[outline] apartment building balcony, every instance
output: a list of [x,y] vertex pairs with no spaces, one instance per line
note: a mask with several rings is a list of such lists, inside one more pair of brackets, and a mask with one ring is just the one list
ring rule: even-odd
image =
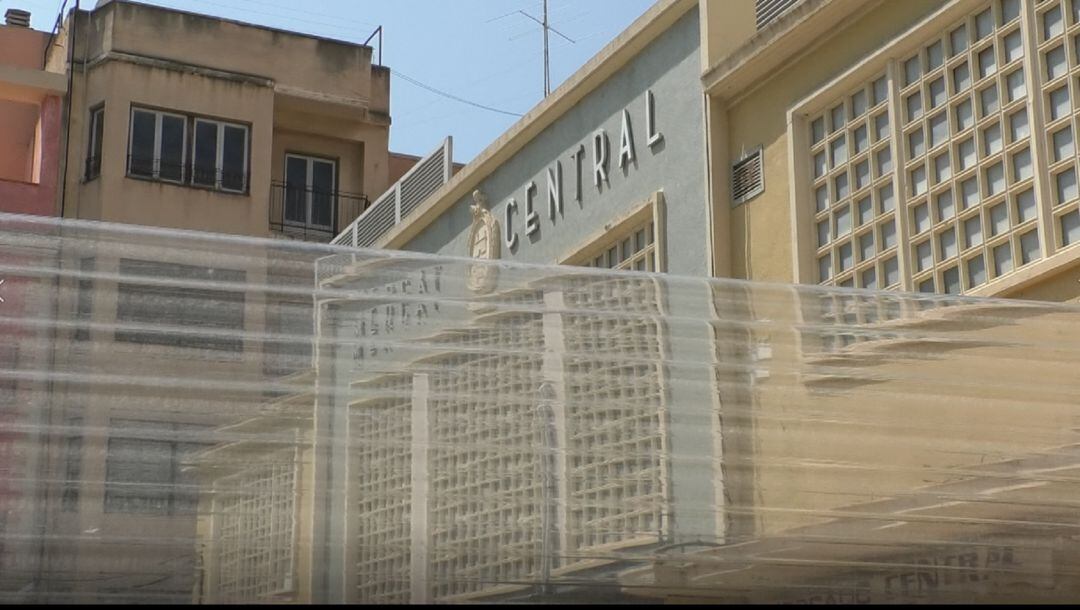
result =
[[271,182],[269,217],[271,231],[281,236],[307,241],[328,242],[344,228],[345,224],[341,219],[354,219],[364,212],[370,203],[366,195],[316,187],[298,186],[283,182]]

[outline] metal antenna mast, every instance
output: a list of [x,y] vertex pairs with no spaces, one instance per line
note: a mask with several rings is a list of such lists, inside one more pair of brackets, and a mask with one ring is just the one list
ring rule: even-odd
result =
[[545,98],[550,92],[549,47],[549,29],[550,29],[548,17],[548,0],[543,0],[543,21],[544,65],[544,92]]
[[549,31],[554,32],[571,43],[577,42],[550,26],[548,12],[548,0],[543,0],[543,20],[539,19],[529,14],[522,10],[518,12],[541,25],[543,29],[544,81],[544,96],[549,95],[551,91],[550,68],[549,43]]

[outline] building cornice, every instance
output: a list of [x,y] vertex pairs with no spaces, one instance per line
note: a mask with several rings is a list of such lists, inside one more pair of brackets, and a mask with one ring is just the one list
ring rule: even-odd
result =
[[793,58],[811,47],[821,43],[832,34],[842,29],[841,24],[859,17],[882,0],[805,0],[757,33],[736,50],[720,59],[705,70],[702,76],[703,87],[708,95],[723,99],[730,99],[743,94],[765,80]]
[[369,45],[328,37],[279,28],[187,10],[155,5],[137,1],[123,0],[110,0],[89,10],[81,11],[88,13],[96,13],[108,10],[112,10],[119,5],[127,6],[139,11],[162,12],[235,25],[240,27],[266,31],[278,35],[314,40],[352,48],[364,49],[371,53],[374,48]]
[[1022,268],[993,280],[977,289],[966,291],[966,296],[1006,298],[1012,296],[1017,292],[1042,283],[1049,277],[1068,270],[1080,264],[1080,247],[1073,247],[1060,250],[1048,258],[1026,265]]
[[[192,74],[261,87],[273,88],[276,84],[273,79],[263,76],[224,70],[173,60],[119,50],[110,50],[96,56],[85,62],[87,69],[111,61],[115,61],[172,71],[181,73]],[[75,61],[79,64],[84,62]]]
[[27,94],[21,97],[16,97],[14,101],[38,102],[42,95],[63,95],[67,90],[67,79],[65,74],[52,72],[41,69],[37,69],[14,66],[0,65],[0,81],[21,89],[23,91],[9,92],[9,95],[17,96],[21,93]]
[[330,94],[292,86],[280,84],[273,85],[275,93],[295,98],[331,104],[357,110],[367,110],[369,106],[369,98],[365,97],[353,97]]

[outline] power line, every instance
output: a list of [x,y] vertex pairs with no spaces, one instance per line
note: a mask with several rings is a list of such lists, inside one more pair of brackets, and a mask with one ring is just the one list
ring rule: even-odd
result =
[[392,69],[391,72],[406,81],[431,92],[464,104],[497,113],[518,117],[524,116],[522,114],[504,110],[485,105],[465,99],[441,90],[435,88]]
[[[272,3],[265,0],[233,0],[236,1],[245,2],[266,7],[271,7],[292,12],[303,13],[310,16],[331,18],[337,21],[363,25],[377,26],[380,24],[349,18],[344,18],[339,14],[333,14],[314,12],[307,8],[297,8],[279,4]],[[238,9],[241,10],[250,10],[248,9]]]
[[[340,20],[338,23],[333,23],[304,19],[280,14],[243,8],[236,5],[213,2],[209,0],[188,0],[191,2],[228,9],[249,14],[256,14],[290,21],[315,25],[342,30],[347,30],[351,32],[356,32],[355,28],[346,25],[342,25]],[[222,15],[215,15],[219,18],[230,19],[238,19],[235,17],[226,17]],[[354,22],[357,23],[363,23],[369,25],[365,22]],[[241,18],[241,20],[247,21],[249,20]],[[354,34],[354,38],[359,36]]]

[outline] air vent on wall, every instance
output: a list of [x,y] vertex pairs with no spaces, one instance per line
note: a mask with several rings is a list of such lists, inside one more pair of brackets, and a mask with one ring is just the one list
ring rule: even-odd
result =
[[802,0],[755,0],[755,6],[756,26],[758,30],[763,28],[796,4]]
[[749,200],[764,191],[762,157],[762,148],[758,148],[732,165],[732,204],[739,204]]

